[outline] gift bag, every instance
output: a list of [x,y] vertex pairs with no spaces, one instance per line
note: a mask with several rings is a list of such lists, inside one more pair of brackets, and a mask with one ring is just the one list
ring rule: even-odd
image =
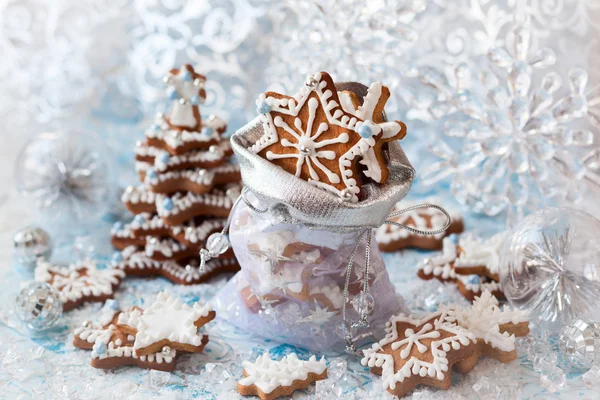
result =
[[[412,183],[414,171],[397,141],[390,142],[386,150],[390,178],[384,184],[368,183],[362,186],[360,202],[344,201],[337,196],[291,174],[248,150],[263,135],[263,125],[258,118],[232,135],[232,146],[240,163],[245,188],[230,216],[229,239],[242,270],[219,292],[213,302],[218,316],[245,330],[267,338],[321,352],[351,351],[362,342],[384,335],[384,325],[392,314],[403,311],[402,299],[396,294],[371,231],[386,222],[394,205],[406,195]],[[365,86],[355,83],[338,86],[337,90],[351,90],[361,97],[368,91]]]

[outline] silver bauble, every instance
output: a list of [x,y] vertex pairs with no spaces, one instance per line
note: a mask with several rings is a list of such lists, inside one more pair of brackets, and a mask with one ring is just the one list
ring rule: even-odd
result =
[[15,260],[21,264],[35,264],[36,260],[40,257],[48,259],[52,252],[52,243],[49,234],[41,228],[36,226],[28,226],[16,232],[13,236],[13,245]]
[[30,329],[37,331],[42,331],[50,328],[55,325],[63,313],[63,306],[58,291],[46,282],[31,282],[22,289],[15,300],[15,309],[16,313],[23,323]]

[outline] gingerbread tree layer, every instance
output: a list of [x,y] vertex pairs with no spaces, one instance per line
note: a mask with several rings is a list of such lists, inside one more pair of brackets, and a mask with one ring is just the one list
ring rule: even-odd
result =
[[164,80],[167,87],[167,96],[171,104],[169,114],[159,114],[154,123],[145,133],[145,140],[138,142],[135,149],[136,168],[142,184],[128,187],[122,196],[122,203],[136,216],[128,224],[116,223],[112,230],[112,245],[122,251],[113,257],[113,267],[124,270],[127,275],[140,276],[162,276],[176,283],[187,284],[200,283],[221,272],[234,272],[240,269],[231,251],[208,263],[203,270],[198,269],[200,251],[211,234],[222,230],[234,201],[240,191],[240,167],[231,162],[232,151],[228,139],[221,137],[227,126],[225,121],[212,115],[203,120],[199,108],[206,98],[204,87],[206,78],[198,73],[188,64],[181,68],[171,70]]

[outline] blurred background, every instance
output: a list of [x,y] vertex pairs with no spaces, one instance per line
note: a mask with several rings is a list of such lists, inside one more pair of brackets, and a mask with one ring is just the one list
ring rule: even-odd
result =
[[[213,112],[229,121],[229,134],[255,116],[256,96],[268,88],[294,93],[308,73],[327,69],[337,81],[356,80],[366,84],[379,79],[392,88],[393,96],[388,103],[388,118],[406,120],[410,132],[403,144],[419,175],[412,194],[447,193],[469,210],[506,219],[508,225],[547,201],[577,204],[593,213],[594,202],[584,202],[597,187],[600,93],[595,86],[599,83],[600,33],[600,3],[594,0],[377,0],[368,2],[347,0],[285,1],[247,0],[182,1],[176,0],[55,0],[5,0],[0,2],[0,46],[2,75],[0,95],[3,140],[0,175],[3,206],[21,202],[15,188],[25,189],[33,174],[46,168],[43,163],[31,163],[39,154],[35,152],[17,160],[23,145],[42,132],[71,132],[107,147],[100,160],[112,169],[106,179],[116,188],[135,179],[132,148],[156,113],[166,107],[161,77],[171,68],[187,61],[208,77],[205,113]],[[4,220],[22,218],[21,212],[1,213]],[[14,207],[30,217],[32,208]],[[76,151],[59,146],[53,153]],[[56,179],[41,173],[42,181]]]

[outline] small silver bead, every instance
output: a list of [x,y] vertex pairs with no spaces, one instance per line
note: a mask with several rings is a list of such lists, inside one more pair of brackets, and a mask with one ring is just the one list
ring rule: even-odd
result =
[[204,83],[202,79],[198,78],[196,78],[195,80],[194,78],[193,84],[195,87],[199,87],[203,85],[203,83]]
[[211,145],[209,148],[209,152],[214,153],[216,153],[218,149],[217,148],[215,145]]
[[312,76],[308,76],[305,82],[305,85],[313,89],[315,88],[318,83],[318,81]]
[[348,189],[344,189],[342,192],[342,199],[345,201],[350,201],[353,197],[353,196],[352,192]]
[[164,76],[162,80],[164,84],[170,84],[171,82],[171,76],[169,75],[165,76]]
[[92,322],[88,320],[84,320],[86,321],[83,321],[82,325],[83,327],[88,329],[92,327]]
[[179,102],[181,105],[185,105],[187,102],[187,100],[183,98],[181,98],[180,97]]
[[166,356],[170,355],[171,349],[169,346],[164,346],[161,351],[164,356]]

